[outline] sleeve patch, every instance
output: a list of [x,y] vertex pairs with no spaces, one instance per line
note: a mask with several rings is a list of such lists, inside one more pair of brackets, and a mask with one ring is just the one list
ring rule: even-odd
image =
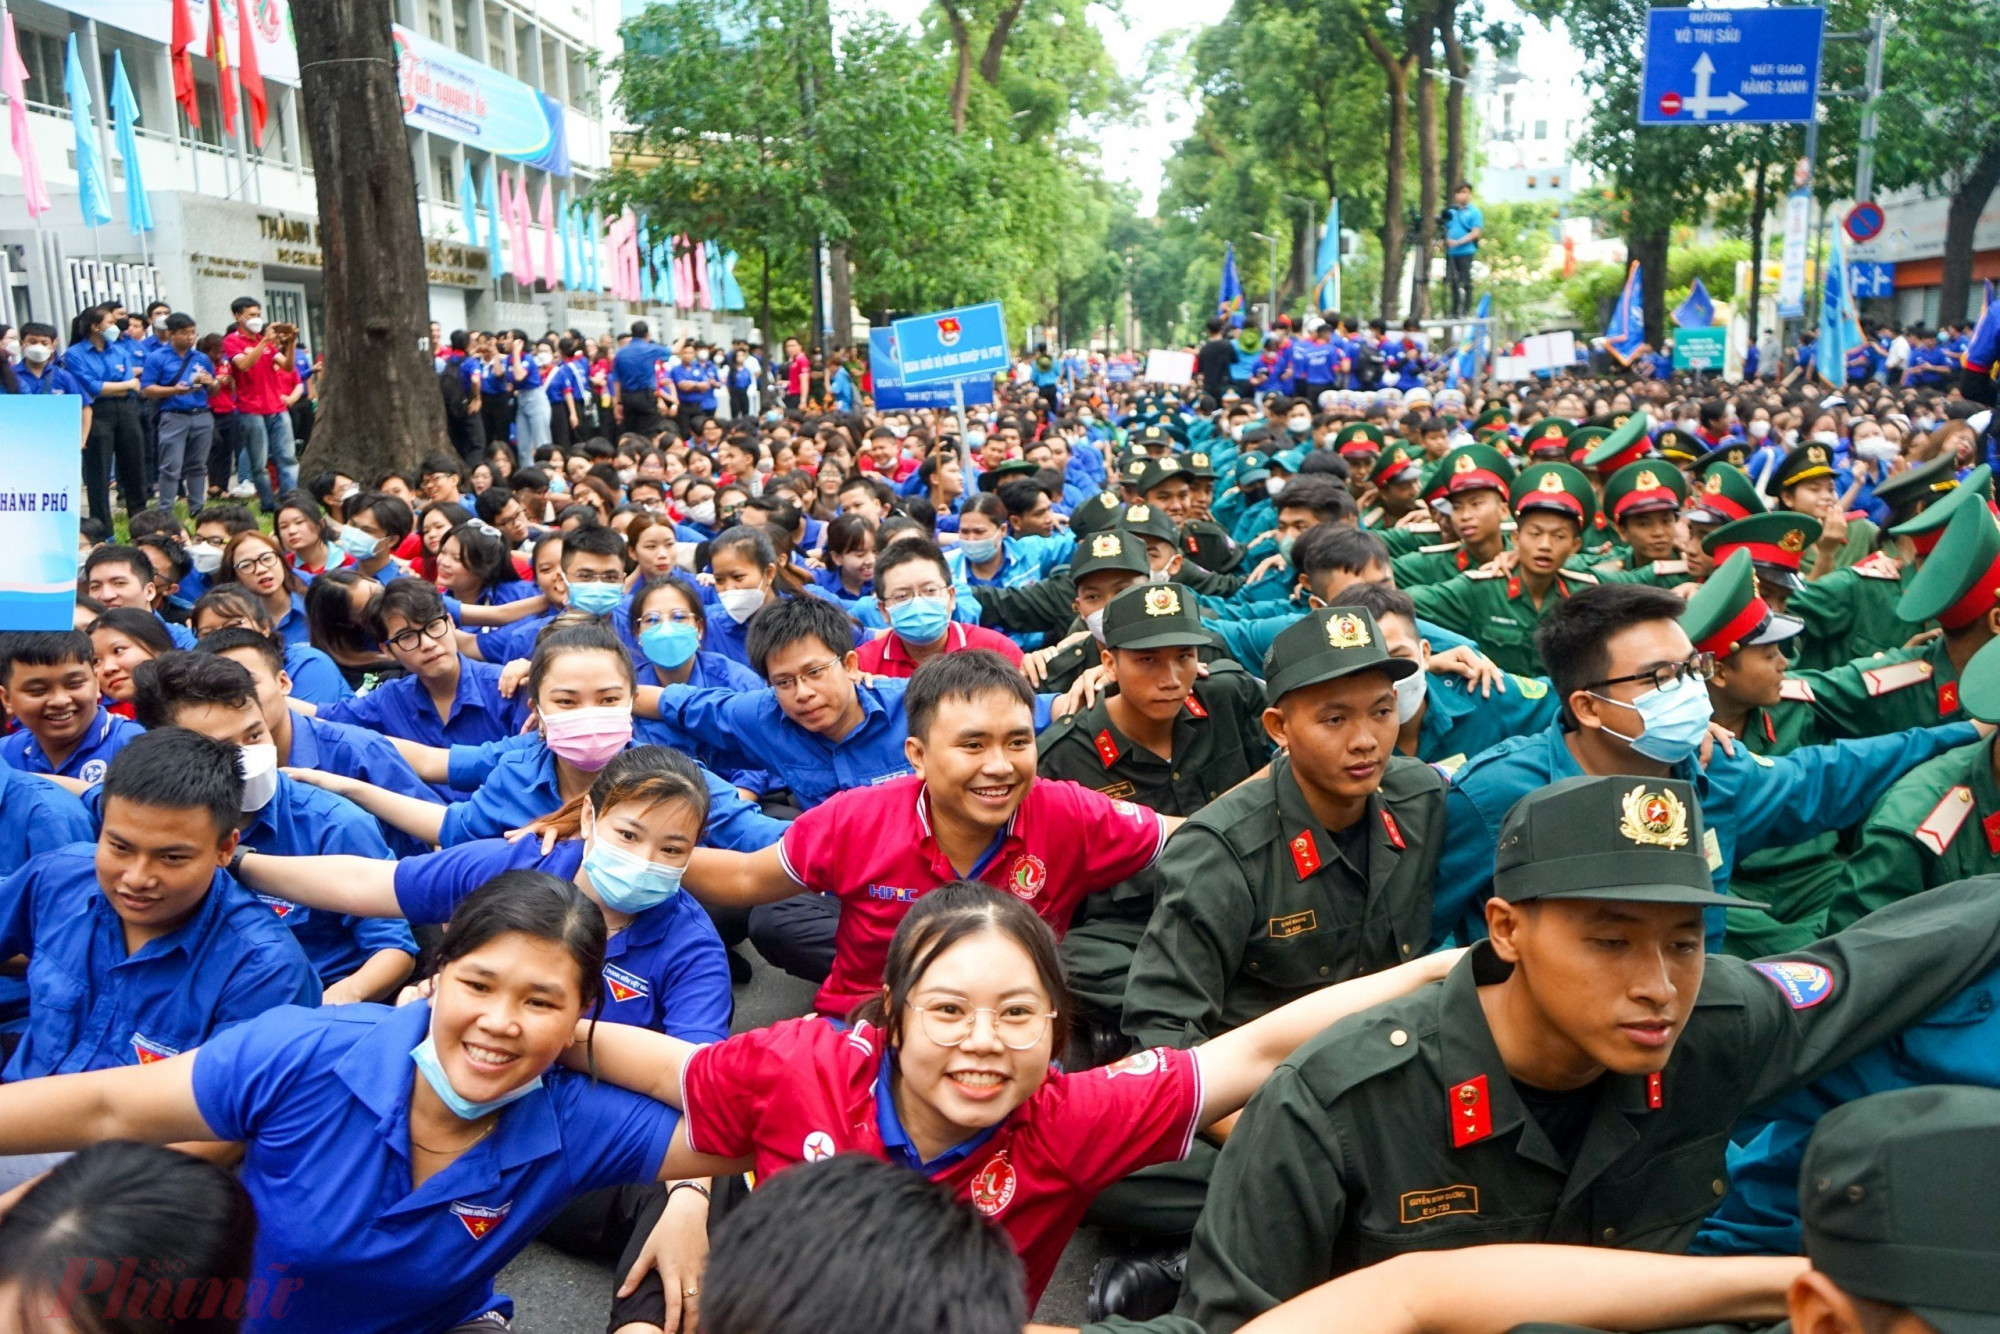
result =
[[1794,1010],[1814,1008],[1833,995],[1836,986],[1834,975],[1823,965],[1801,961],[1761,961],[1752,964],[1753,969],[1771,981]]
[[1957,785],[1950,789],[1917,826],[1913,832],[1914,838],[1934,855],[1942,856],[1959,831],[1973,807],[1973,795],[1968,785]]

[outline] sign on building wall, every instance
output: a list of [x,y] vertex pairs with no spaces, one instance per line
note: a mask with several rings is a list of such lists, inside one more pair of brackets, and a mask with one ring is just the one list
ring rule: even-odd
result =
[[528,85],[399,25],[393,27],[404,118],[409,126],[563,176],[571,174],[561,105]]
[[[224,29],[233,67],[241,68],[239,4],[249,3],[259,70],[264,78],[296,86],[300,80],[289,0],[187,0],[187,7],[201,50],[206,52],[210,21],[209,4],[221,3]],[[165,0],[44,0],[53,7],[162,44],[170,44],[173,6]]]
[[51,449],[51,441],[81,441],[82,397],[72,395],[0,395],[0,549],[9,553],[6,567],[0,570],[0,630],[70,630],[75,607],[78,560],[78,518],[81,510],[79,449]]

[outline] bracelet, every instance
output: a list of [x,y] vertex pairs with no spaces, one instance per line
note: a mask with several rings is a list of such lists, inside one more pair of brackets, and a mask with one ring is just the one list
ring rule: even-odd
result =
[[700,1195],[705,1202],[712,1202],[710,1188],[695,1181],[684,1181],[676,1183],[667,1190],[667,1199],[669,1203],[676,1192],[683,1190],[693,1191]]

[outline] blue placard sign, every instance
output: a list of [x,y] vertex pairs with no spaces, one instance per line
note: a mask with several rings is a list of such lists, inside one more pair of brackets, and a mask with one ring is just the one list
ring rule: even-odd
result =
[[78,521],[82,506],[79,450],[59,446],[70,440],[81,441],[82,399],[77,395],[21,395],[0,395],[0,550],[8,553],[5,568],[0,570],[0,631],[63,630],[73,629],[78,568]]
[[[904,381],[893,330],[885,328],[870,329],[870,354],[869,365],[874,401],[878,410],[929,408],[950,410],[956,406],[951,383],[914,387]],[[963,382],[963,400],[968,407],[993,402],[992,376],[982,375]]]
[[914,386],[973,379],[1006,371],[1011,367],[1002,306],[998,302],[952,309],[896,320],[892,327],[900,357],[903,383]]
[[1638,118],[1640,126],[1807,123],[1815,117],[1825,11],[1819,7],[1785,6],[1753,9],[1649,9]]

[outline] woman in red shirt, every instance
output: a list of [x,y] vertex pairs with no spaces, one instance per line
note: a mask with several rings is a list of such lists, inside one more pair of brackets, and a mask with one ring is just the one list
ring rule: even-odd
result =
[[[1103,1068],[1070,1073],[1052,1065],[1069,1041],[1070,1004],[1052,931],[1024,902],[983,884],[958,880],[921,896],[904,917],[889,947],[882,994],[857,1009],[850,1028],[818,1017],[787,1021],[699,1048],[655,1033],[609,1024],[593,1030],[598,1076],[684,1109],[679,1135],[701,1153],[748,1163],[760,1178],[796,1163],[854,1151],[907,1165],[966,1199],[1008,1233],[1024,1261],[1031,1310],[1094,1195],[1142,1167],[1185,1157],[1195,1136],[1240,1109],[1282,1060],[1331,1023],[1444,977],[1457,950],[1318,991],[1191,1050],[1152,1048]],[[675,1200],[639,1256],[639,1269],[672,1254],[666,1273],[688,1273],[681,1246],[696,1236],[694,1206]],[[674,1328],[677,1302],[670,1292],[666,1327]]]
[[787,338],[784,345],[786,364],[786,402],[788,407],[797,408],[802,406],[807,393],[812,366],[810,358],[805,354],[797,338]]
[[234,397],[234,364],[223,352],[223,336],[218,332],[201,337],[196,349],[207,357],[215,368],[214,383],[208,395],[209,408],[214,420],[214,430],[208,465],[209,490],[211,497],[225,497],[241,444],[241,426]]

